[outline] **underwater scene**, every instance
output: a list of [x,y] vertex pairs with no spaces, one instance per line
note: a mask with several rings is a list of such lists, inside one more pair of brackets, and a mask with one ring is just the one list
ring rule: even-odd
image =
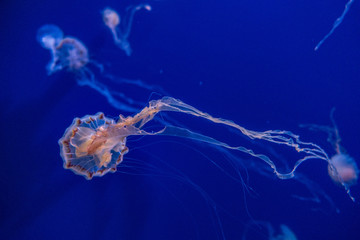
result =
[[296,1],[272,0],[171,0],[37,1],[3,0],[0,4],[0,82],[2,170],[0,176],[0,239],[63,239],[186,240],[257,240],[360,239],[360,189],[359,185],[360,141],[360,0],[311,0]]

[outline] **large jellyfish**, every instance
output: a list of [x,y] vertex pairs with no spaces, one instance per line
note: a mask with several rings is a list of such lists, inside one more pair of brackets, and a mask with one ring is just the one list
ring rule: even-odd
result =
[[128,39],[130,34],[134,15],[137,11],[143,9],[151,11],[151,6],[147,4],[140,4],[135,6],[131,6],[127,8],[127,12],[125,16],[122,21],[119,14],[114,10],[108,7],[104,9],[102,13],[104,22],[106,26],[110,29],[115,43],[120,49],[124,50],[127,56],[130,56],[132,52]]
[[[339,175],[332,160],[330,160],[326,152],[317,145],[313,143],[301,141],[299,137],[291,132],[282,130],[271,130],[260,132],[249,130],[231,121],[214,117],[191,106],[185,103],[180,100],[169,97],[165,97],[161,99],[150,101],[148,106],[134,116],[125,117],[121,115],[118,121],[105,117],[103,113],[99,113],[94,115],[74,119],[73,124],[65,131],[64,135],[59,141],[61,155],[64,162],[64,168],[69,169],[86,178],[91,179],[95,176],[102,176],[108,172],[115,172],[119,164],[123,161],[123,157],[129,150],[126,143],[128,137],[139,135],[160,135],[180,137],[189,139],[205,143],[228,150],[232,150],[244,153],[261,160],[270,167],[275,175],[281,179],[289,179],[293,178],[298,167],[304,162],[311,159],[318,159],[326,161],[331,168],[335,169],[334,174]],[[261,140],[267,142],[285,146],[295,151],[299,156],[289,171],[285,172],[281,172],[271,158],[264,154],[255,152],[242,146],[233,146],[209,136],[194,132],[188,129],[176,126],[166,125],[162,128],[155,131],[146,131],[142,128],[155,117],[159,112],[175,112],[187,114],[208,120],[216,124],[224,125],[236,131],[240,134],[252,140]],[[350,197],[352,198],[348,189],[348,184],[340,177],[339,182],[347,191]]]
[[[137,86],[149,91],[164,92],[160,87],[149,85],[140,80],[133,80],[121,78],[116,78],[113,76],[108,74],[104,74],[103,66],[90,58],[88,50],[84,44],[79,40],[73,37],[69,36],[64,37],[63,31],[58,26],[50,24],[46,24],[40,28],[37,33],[37,40],[41,45],[44,48],[49,50],[52,58],[46,68],[49,75],[64,69],[75,74],[78,85],[83,86],[89,86],[104,96],[113,107],[120,110],[130,112],[136,112],[145,104],[127,96],[122,92],[112,90],[103,83],[99,81],[99,79],[106,80],[104,79],[110,80],[119,84],[128,84]],[[95,72],[100,72],[96,76]]]
[[358,177],[359,173],[359,169],[355,161],[351,156],[347,154],[346,150],[340,145],[341,139],[337,125],[334,118],[335,107],[331,111],[330,118],[333,126],[324,126],[312,124],[300,125],[302,127],[306,127],[311,130],[318,131],[322,131],[328,134],[327,140],[333,147],[335,151],[335,155],[332,156],[329,162],[328,171],[329,175],[333,181],[337,184],[344,185],[344,184],[348,187],[357,184]]
[[345,16],[348,12],[352,4],[355,0],[349,0],[346,4],[343,12],[340,17],[337,18],[333,24],[332,28],[331,29],[320,41],[315,47],[314,50],[317,51],[320,47],[327,39],[328,38],[332,35],[335,30],[342,22]]

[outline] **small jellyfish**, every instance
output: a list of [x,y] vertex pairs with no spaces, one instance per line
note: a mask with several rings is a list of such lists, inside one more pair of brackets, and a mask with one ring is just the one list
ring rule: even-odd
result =
[[354,1],[355,0],[349,0],[345,6],[345,8],[343,12],[340,17],[337,18],[334,23],[333,26],[329,32],[329,33],[324,36],[322,40],[318,43],[314,49],[316,52],[320,47],[327,39],[328,38],[332,35],[335,30],[342,22],[345,16],[348,12],[351,6]]
[[120,15],[114,10],[110,8],[105,8],[102,12],[103,20],[106,26],[111,30],[115,44],[121,49],[124,50],[127,56],[130,56],[132,52],[128,39],[131,31],[132,24],[135,12],[139,10],[144,9],[151,11],[151,6],[147,4],[139,4],[139,5],[128,7],[127,12],[122,22]]
[[54,50],[56,47],[60,42],[63,38],[64,36],[62,31],[58,26],[50,24],[48,24],[43,26],[38,30],[36,40],[46,49]]
[[64,37],[55,48],[55,60],[52,65],[50,71],[54,72],[66,68],[71,71],[76,72],[82,71],[89,62],[90,61],[88,51],[84,44],[80,41],[75,38],[71,37]]
[[[115,77],[104,73],[103,66],[90,58],[88,48],[79,40],[70,36],[65,36],[60,28],[55,25],[49,25],[51,24],[42,26],[38,31],[37,36],[37,41],[46,49],[50,50],[52,58],[46,68],[49,75],[61,70],[66,70],[75,74],[78,85],[83,86],[89,86],[104,96],[112,106],[120,110],[131,112],[136,112],[145,104],[127,96],[122,92],[118,92],[110,89],[106,85],[99,81],[99,79],[106,80],[110,80],[118,84],[127,84],[132,85],[151,91],[165,92],[160,87],[149,85],[140,80],[133,80]],[[96,76],[95,72],[100,72]]]
[[36,38],[38,43],[44,48],[50,50],[52,57],[53,60],[50,62],[46,68],[48,72],[49,75],[53,73],[55,69],[55,63],[57,60],[56,52],[57,52],[56,48],[60,43],[63,39],[64,35],[62,31],[58,26],[50,24],[48,24],[43,26],[38,30]]
[[[325,151],[315,144],[310,142],[304,142],[300,140],[299,136],[288,131],[278,130],[271,130],[260,132],[249,130],[229,120],[214,117],[191,106],[185,103],[180,100],[169,97],[165,97],[161,99],[150,101],[148,106],[132,117],[131,116],[125,117],[120,115],[119,121],[114,122],[109,119],[103,125],[104,114],[100,113],[93,116],[87,116],[83,118],[74,120],[72,125],[66,130],[64,136],[59,141],[61,152],[65,168],[70,168],[76,173],[85,176],[88,180],[95,176],[100,176],[109,171],[115,171],[117,164],[122,161],[122,156],[129,150],[126,146],[126,139],[131,136],[138,135],[158,135],[171,136],[190,139],[208,144],[216,147],[240,152],[261,160],[269,166],[277,177],[281,179],[289,179],[294,178],[296,169],[304,162],[311,159],[322,159],[332,166],[332,163]],[[263,154],[255,152],[242,146],[232,146],[209,136],[194,132],[186,128],[169,125],[163,120],[164,126],[160,130],[153,132],[148,132],[142,129],[144,125],[151,121],[159,112],[176,112],[186,114],[205,119],[211,122],[229,127],[240,134],[252,140],[262,140],[266,142],[286,146],[294,150],[300,155],[298,159],[290,170],[283,173],[278,170],[276,164],[267,156]],[[342,183],[347,191],[347,184]]]
[[328,167],[328,171],[329,175],[335,183],[340,184],[343,182],[349,186],[351,186],[357,184],[358,177],[359,173],[359,170],[356,163],[353,158],[346,154],[340,153],[339,153],[335,155],[330,159],[334,167],[334,168],[330,166]]
[[336,153],[335,155],[331,157],[329,162],[328,169],[328,173],[331,178],[336,184],[343,185],[345,184],[348,187],[357,184],[358,174],[359,176],[359,170],[357,165],[355,161],[352,157],[348,155],[345,149],[340,145],[341,139],[337,125],[335,121],[334,116],[335,108],[333,108],[330,114],[330,118],[333,126],[324,126],[312,124],[300,125],[300,127],[305,127],[311,130],[316,131],[321,131],[327,133],[328,135],[327,141],[332,145]]

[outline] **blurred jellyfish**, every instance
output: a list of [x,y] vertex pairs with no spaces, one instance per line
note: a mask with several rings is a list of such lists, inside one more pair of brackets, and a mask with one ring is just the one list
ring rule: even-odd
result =
[[329,33],[324,36],[322,40],[318,43],[314,49],[316,52],[320,47],[324,42],[325,42],[327,38],[331,36],[335,30],[342,22],[345,16],[349,10],[351,6],[354,1],[355,0],[349,0],[345,6],[345,8],[343,12],[340,17],[337,18],[334,23],[333,26],[329,32]]
[[[264,227],[266,231],[264,238],[265,238],[269,240],[297,240],[297,237],[289,227],[283,224],[280,224],[280,230],[278,234],[276,234],[276,232],[272,225],[268,222],[264,221],[252,221],[252,222],[246,225],[243,235],[242,240],[251,239],[252,239],[256,238],[252,235],[260,235],[259,233],[259,229],[261,230],[262,227]],[[249,238],[247,237],[249,234]]]
[[57,52],[56,48],[64,38],[64,35],[62,31],[58,26],[50,24],[48,24],[43,26],[38,30],[36,38],[38,43],[44,48],[50,50],[52,55],[52,61],[48,64],[46,68],[48,72],[49,75],[53,73],[55,71],[60,70],[58,65],[57,70],[55,66],[58,59]]
[[64,36],[62,31],[58,26],[50,24],[49,24],[41,27],[38,31],[37,36],[37,40],[43,47],[52,51],[54,51],[56,47],[62,40]]
[[344,184],[348,187],[357,184],[359,172],[358,166],[353,158],[347,154],[346,150],[340,145],[341,139],[334,117],[335,107],[331,111],[330,118],[333,126],[323,126],[312,124],[300,125],[300,127],[305,127],[311,130],[316,131],[322,131],[328,134],[328,141],[333,147],[336,153],[336,154],[331,157],[330,162],[331,164],[328,165],[328,171],[329,175],[334,182],[341,185]]
[[141,9],[145,9],[149,11],[151,10],[151,6],[147,4],[140,4],[135,6],[131,6],[127,8],[127,12],[122,22],[120,15],[114,10],[108,7],[103,10],[102,14],[105,25],[111,30],[115,44],[120,48],[125,51],[126,55],[130,56],[132,52],[128,39],[130,34],[134,15],[137,11]]
[[[49,75],[64,69],[75,74],[78,85],[83,86],[88,86],[94,89],[104,96],[112,106],[120,110],[131,112],[137,112],[145,103],[138,101],[126,96],[123,92],[114,91],[98,80],[99,79],[103,80],[108,79],[119,84],[126,84],[133,85],[151,91],[164,92],[160,87],[149,85],[140,80],[133,80],[121,78],[117,78],[108,74],[104,74],[103,66],[90,58],[88,50],[84,44],[79,40],[73,37],[68,36],[64,37],[62,30],[58,26],[49,24],[41,27],[37,33],[37,40],[43,48],[47,49],[50,51],[52,58],[46,68]],[[100,73],[96,76],[95,76],[95,70]]]

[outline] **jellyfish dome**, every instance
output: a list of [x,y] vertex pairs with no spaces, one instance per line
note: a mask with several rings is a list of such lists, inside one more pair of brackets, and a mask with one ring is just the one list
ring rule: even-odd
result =
[[51,24],[47,24],[43,26],[38,30],[36,38],[37,40],[41,45],[43,48],[48,49],[54,50],[57,45],[61,42],[64,36],[63,32],[62,31],[58,26]]
[[88,51],[84,44],[80,41],[75,38],[71,37],[66,37],[57,45],[56,50],[57,58],[55,59],[59,60],[54,64],[61,68],[66,67],[70,70],[79,70],[89,62],[89,56]]
[[340,153],[335,155],[330,159],[330,161],[333,165],[332,167],[329,163],[328,169],[329,175],[335,183],[337,183],[341,184],[341,182],[342,182],[349,186],[355,185],[357,182],[359,171],[359,170],[353,158],[346,154]]
[[108,26],[110,29],[114,29],[120,22],[120,15],[114,10],[110,8],[105,8],[103,11],[103,20],[106,26]]
[[70,169],[77,174],[83,176],[88,179],[90,179],[94,176],[102,176],[110,171],[115,173],[116,167],[123,159],[123,155],[128,152],[128,148],[125,146],[126,142],[126,138],[121,135],[117,134],[115,140],[108,128],[115,123],[114,120],[105,117],[103,113],[98,113],[94,115],[88,115],[82,118],[78,118],[74,119],[73,123],[65,132],[64,136],[59,141],[61,155],[64,161],[64,168]]

